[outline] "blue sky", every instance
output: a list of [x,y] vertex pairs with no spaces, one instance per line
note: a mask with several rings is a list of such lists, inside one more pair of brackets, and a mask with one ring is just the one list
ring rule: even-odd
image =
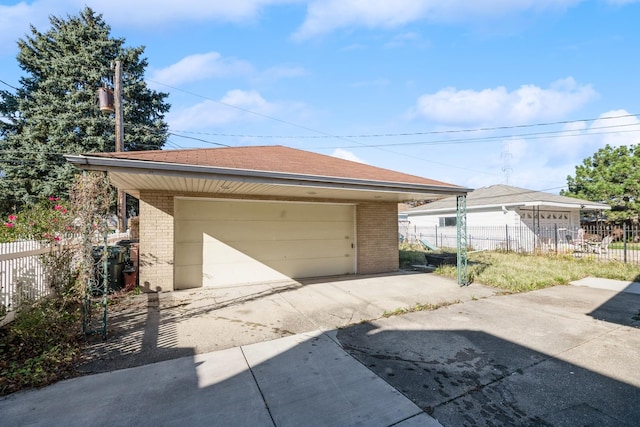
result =
[[279,144],[344,158],[473,188],[503,183],[557,193],[578,164],[607,144],[615,146],[640,143],[640,56],[640,0],[348,0],[225,0],[139,1],[45,0],[19,3],[5,0],[0,1],[0,80],[17,87],[21,71],[16,63],[17,40],[27,34],[30,23],[43,32],[49,28],[48,16],[76,15],[86,4],[99,13],[112,28],[112,37],[125,37],[127,46],[146,46],[148,85],[170,95],[171,111],[167,118],[172,134],[165,149]]

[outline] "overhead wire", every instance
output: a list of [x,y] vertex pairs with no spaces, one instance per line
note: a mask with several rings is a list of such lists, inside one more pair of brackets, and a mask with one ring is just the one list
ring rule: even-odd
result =
[[[611,116],[595,118],[548,122],[514,125],[476,128],[454,129],[434,131],[410,132],[397,133],[340,135],[333,135],[329,134],[319,135],[263,135],[241,134],[233,134],[206,132],[200,132],[181,130],[173,130],[176,132],[205,135],[228,137],[249,138],[295,139],[315,139],[338,138],[369,138],[392,137],[420,136],[427,135],[449,134],[493,131],[548,126],[589,122],[600,120],[606,120],[627,118],[640,116],[640,114],[624,114],[626,115]],[[627,124],[625,125],[613,125],[608,127],[635,125],[637,124]],[[563,131],[554,131],[558,133]]]
[[[563,138],[572,137],[582,137],[594,135],[598,135],[640,132],[640,127],[640,123],[629,124],[608,126],[590,128],[586,130],[565,130],[531,133],[507,135],[499,135],[471,138],[464,138],[448,140],[418,141],[377,144],[365,144],[364,147],[374,148],[376,147],[399,146],[424,145],[447,145],[464,144],[478,142],[492,142],[496,140],[504,140],[522,137],[528,139]],[[604,132],[590,132],[594,129],[621,128],[628,126],[638,126],[639,128],[634,130],[624,130]],[[359,148],[364,146],[323,146],[323,148]]]
[[1,83],[13,89],[18,90],[19,90],[18,88],[10,84],[5,82],[5,81],[0,79],[0,83]]
[[[465,138],[402,142],[367,144],[353,138],[371,138],[408,137],[432,135],[441,135],[523,129],[536,127],[565,125],[575,123],[593,122],[597,120],[604,120],[621,119],[640,116],[637,114],[627,114],[615,116],[514,125],[463,129],[455,129],[432,131],[366,134],[352,135],[336,135],[276,117],[224,102],[154,80],[146,79],[146,81],[159,85],[196,97],[208,100],[221,105],[311,132],[318,135],[261,135],[197,132],[181,130],[169,129],[167,135],[196,141],[211,145],[223,147],[231,147],[231,145],[183,134],[241,138],[306,139],[339,139],[356,145],[340,145],[316,147],[318,149],[372,148],[398,155],[435,164],[472,171],[484,174],[499,175],[494,173],[476,170],[420,157],[413,154],[408,154],[392,150],[387,147],[425,145],[463,144],[467,143],[486,142],[523,137],[530,139],[538,139],[554,137],[560,138],[617,133],[636,132],[640,130],[624,130],[608,132],[591,132],[595,129],[612,129],[638,125],[638,123],[595,127],[587,129],[562,130]],[[141,125],[151,132],[165,133],[166,131],[149,126]],[[0,79],[0,82],[14,89],[19,89]],[[181,148],[178,144],[171,142],[173,146]],[[149,143],[148,147],[156,147]]]

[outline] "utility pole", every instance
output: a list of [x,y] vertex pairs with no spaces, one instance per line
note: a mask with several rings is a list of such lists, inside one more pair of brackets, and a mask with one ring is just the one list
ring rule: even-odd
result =
[[[119,152],[123,151],[124,132],[122,100],[122,64],[120,60],[115,60],[114,92],[115,122],[116,123],[115,132],[115,151]],[[118,188],[117,201],[118,232],[126,232],[126,193]]]

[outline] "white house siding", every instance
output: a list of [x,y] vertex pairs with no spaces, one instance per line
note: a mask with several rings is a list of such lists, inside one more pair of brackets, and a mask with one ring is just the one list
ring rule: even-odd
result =
[[[467,241],[473,250],[482,250],[505,249],[528,252],[545,245],[563,242],[567,233],[571,234],[573,230],[579,228],[579,212],[559,209],[538,209],[534,212],[533,208],[506,208],[506,212],[500,206],[499,210],[493,209],[472,210],[467,212]],[[424,239],[439,247],[457,247],[457,226],[441,226],[440,218],[456,216],[455,212],[432,213],[408,212],[408,223],[401,223],[401,233],[411,240]],[[534,213],[539,214],[539,222],[534,220]],[[539,225],[540,229],[536,230],[535,225]],[[540,232],[540,236],[536,236],[536,231]]]

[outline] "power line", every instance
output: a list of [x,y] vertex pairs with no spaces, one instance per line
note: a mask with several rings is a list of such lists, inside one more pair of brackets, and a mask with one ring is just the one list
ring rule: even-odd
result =
[[18,90],[20,90],[16,87],[11,85],[0,79],[0,83],[1,83],[13,89]]
[[[445,134],[481,132],[537,127],[558,125],[562,125],[603,120],[619,119],[640,116],[640,114],[627,114],[624,115],[584,119],[526,124],[519,125],[476,128],[458,129],[435,131],[392,133],[376,134],[342,135],[334,135],[330,134],[318,135],[265,135],[235,134],[200,132],[181,130],[173,130],[176,132],[215,136],[247,138],[299,139],[313,139],[336,138],[367,138],[390,137],[417,136]],[[608,127],[635,125],[636,124],[626,124],[624,125],[613,125]]]
[[323,136],[333,138],[344,139],[346,138],[338,136],[322,131],[318,130],[302,125],[278,118],[262,113],[257,112],[231,104],[216,100],[212,98],[208,97],[178,88],[158,81],[147,79],[147,81],[164,86],[183,93],[200,98],[211,101],[224,106],[242,111],[246,113],[262,117],[295,127],[306,130],[323,135]]
[[[331,149],[340,148],[360,148],[364,147],[368,148],[387,147],[421,145],[443,145],[466,144],[477,142],[491,142],[497,140],[503,140],[511,138],[522,137],[526,139],[543,139],[555,137],[557,138],[580,137],[585,137],[593,135],[602,135],[618,133],[629,133],[640,132],[640,128],[633,130],[625,130],[602,132],[588,132],[592,129],[597,129],[614,128],[630,126],[640,126],[640,122],[635,124],[630,124],[600,127],[592,128],[588,131],[578,130],[568,130],[541,132],[522,134],[500,135],[471,138],[464,138],[449,140],[417,141],[393,143],[365,144],[354,146],[322,146],[321,148]],[[564,135],[561,134],[571,132],[584,132]]]
[[226,147],[232,147],[229,145],[215,142],[209,141],[199,138],[182,135],[176,133],[170,132],[168,132],[168,135],[171,135],[182,138],[194,140],[202,142],[213,145],[221,146]]

